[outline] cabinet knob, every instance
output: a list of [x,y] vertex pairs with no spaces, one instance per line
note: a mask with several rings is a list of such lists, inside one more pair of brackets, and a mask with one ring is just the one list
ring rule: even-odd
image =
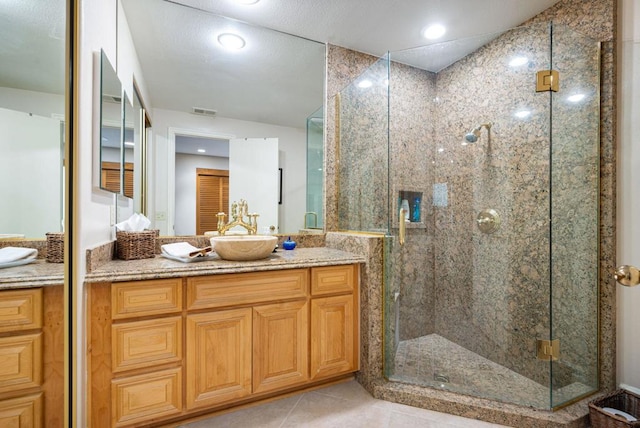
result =
[[614,276],[617,282],[624,286],[631,287],[640,284],[640,270],[633,266],[623,265],[618,267],[617,266]]

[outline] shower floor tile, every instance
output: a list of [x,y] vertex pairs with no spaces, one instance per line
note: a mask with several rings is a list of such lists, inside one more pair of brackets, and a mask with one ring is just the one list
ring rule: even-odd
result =
[[[544,409],[549,408],[550,393],[549,388],[472,352],[436,334],[433,334],[414,339],[401,341],[396,352],[394,373],[389,377],[390,380],[442,389],[464,394]],[[554,391],[554,403],[560,403],[593,391],[589,386],[576,382]]]

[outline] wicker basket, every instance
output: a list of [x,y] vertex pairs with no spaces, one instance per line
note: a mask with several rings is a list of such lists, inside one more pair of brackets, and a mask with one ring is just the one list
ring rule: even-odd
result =
[[626,390],[617,390],[617,391],[589,403],[589,410],[591,423],[593,428],[640,428],[640,420],[631,422],[620,416],[613,415],[602,410],[603,407],[608,407],[623,411],[637,418],[640,416],[640,396]]
[[53,263],[64,263],[64,233],[46,233],[47,247],[46,261]]
[[140,232],[132,232],[116,231],[116,251],[118,259],[127,260],[131,260],[149,258],[155,257],[156,239],[159,233],[159,230],[148,230]]

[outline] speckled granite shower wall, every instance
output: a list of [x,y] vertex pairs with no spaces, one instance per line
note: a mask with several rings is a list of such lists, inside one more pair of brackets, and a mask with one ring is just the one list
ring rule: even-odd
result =
[[[435,220],[436,263],[435,282],[436,332],[462,346],[545,385],[549,384],[549,363],[536,360],[536,339],[549,339],[553,309],[554,338],[561,338],[562,359],[554,368],[554,386],[563,386],[575,381],[596,386],[595,372],[597,341],[597,281],[595,270],[597,255],[597,203],[599,46],[563,26],[555,26],[551,52],[551,29],[546,22],[509,31],[437,75],[437,131],[436,184],[447,187],[447,205],[436,207]],[[535,72],[550,68],[560,71],[562,89],[557,93],[535,92]],[[501,217],[500,229],[491,234],[481,233],[474,220],[483,209],[494,209]],[[476,145],[461,145],[464,134],[479,124],[492,122],[490,131],[483,130]],[[566,101],[567,96],[578,91],[589,94],[579,106]],[[515,56],[526,56],[529,62],[516,68],[507,64]],[[554,300],[550,308],[550,273]],[[513,114],[522,111],[531,112],[525,118]],[[549,225],[551,213],[553,228],[550,234]]]

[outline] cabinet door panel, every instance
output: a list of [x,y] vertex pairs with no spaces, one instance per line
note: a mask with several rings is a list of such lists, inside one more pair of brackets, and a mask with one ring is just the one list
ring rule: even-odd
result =
[[221,308],[226,306],[265,303],[281,300],[289,300],[306,297],[308,292],[308,269],[288,269],[279,271],[274,271],[216,275],[187,278],[187,309]]
[[264,392],[302,383],[308,380],[308,303],[304,301],[258,306],[253,309],[253,389],[254,393]]
[[3,291],[0,295],[0,332],[15,331],[42,328],[42,288],[37,289],[32,289]]
[[178,278],[166,279],[117,283],[112,284],[111,290],[112,296],[112,319],[120,319],[130,317],[153,315],[161,315],[179,312],[182,310],[182,279]]
[[37,334],[0,338],[0,392],[6,392],[38,386],[42,384],[42,332]]
[[312,299],[311,310],[311,378],[317,379],[357,370],[357,360],[358,341],[356,325],[353,294],[340,296]]
[[112,398],[114,402],[112,413],[112,422],[115,427],[148,421],[177,414],[182,411],[182,380],[180,367],[153,373],[114,380],[112,384]]
[[180,361],[182,354],[182,326],[181,317],[172,317],[145,321],[131,322],[113,325],[112,330],[113,345],[112,362],[113,372],[115,373],[136,368],[146,367],[152,364],[160,364]]
[[353,292],[357,277],[357,265],[346,265],[340,266],[315,267],[311,269],[312,281],[312,287],[311,291],[313,296],[316,296],[349,292]]
[[187,345],[186,360],[186,402],[189,409],[220,403],[244,397],[251,393],[251,334],[252,312],[249,308],[208,313],[188,315],[186,322],[186,341]]
[[42,393],[13,399],[0,401],[0,427],[25,428],[39,428],[43,426],[43,416]]

